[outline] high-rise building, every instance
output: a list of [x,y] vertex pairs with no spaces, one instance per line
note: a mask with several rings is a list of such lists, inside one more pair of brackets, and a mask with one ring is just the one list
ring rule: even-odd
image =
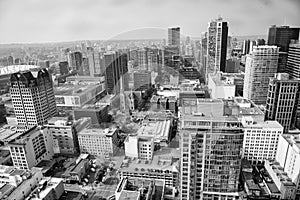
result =
[[247,99],[251,99],[254,103],[259,104],[266,104],[268,90],[269,84],[269,77],[273,77],[277,70],[278,56],[278,52],[279,48],[276,46],[254,46],[252,52],[246,56],[245,76],[244,83],[243,97]]
[[171,46],[175,46],[180,47],[180,27],[172,27],[174,28],[169,28],[168,31],[168,45]]
[[10,92],[14,109],[18,124],[20,128],[25,130],[32,127],[37,125],[41,125],[45,124],[50,117],[54,116],[57,112],[55,98],[53,90],[53,84],[50,75],[46,69],[38,69],[36,70],[19,72],[12,74],[10,79],[11,85]]
[[91,47],[87,47],[87,57],[88,61],[89,75],[92,77],[94,77],[95,73],[95,62],[94,53],[94,49]]
[[274,25],[269,28],[268,41],[268,45],[275,45],[279,47],[279,53],[278,68],[278,72],[287,72],[286,68],[289,46],[291,40],[298,40],[299,36],[299,32],[300,28],[292,28],[288,26],[276,26]]
[[61,61],[63,62],[59,62],[59,70],[61,75],[65,75],[69,73],[69,66],[67,61]]
[[244,55],[248,54],[250,49],[250,40],[245,40],[243,41],[243,45],[242,54]]
[[77,51],[75,52],[69,52],[67,57],[68,59],[69,66],[70,70],[75,71],[79,71],[82,66],[82,62],[83,56],[81,52]]
[[300,58],[299,60],[300,54],[300,42],[298,41],[293,41],[289,46],[288,56],[287,63],[287,73],[291,76],[289,77],[296,78],[300,78]]
[[295,128],[296,119],[298,102],[300,87],[300,79],[289,79],[289,75],[286,73],[279,73],[274,75],[276,76],[270,79],[266,105],[265,120],[275,120],[279,122],[284,128],[285,133],[289,131],[289,129]]
[[227,43],[228,33],[228,22],[224,21],[221,17],[219,18],[211,21],[208,26],[208,30],[207,49],[207,56],[206,77],[207,77],[209,73],[215,73],[218,71],[222,71],[224,72],[226,64]]
[[[120,92],[120,85],[119,80],[120,82],[120,77],[128,72],[127,61],[127,55],[123,53],[116,52],[110,51],[112,52],[106,52],[104,55],[104,64],[105,68],[106,84],[107,92],[110,94],[116,94]],[[123,87],[126,88],[126,86]]]
[[241,162],[241,156],[243,141],[243,129],[238,119],[231,116],[227,117],[217,117],[193,115],[183,115],[181,119],[181,175],[181,200],[194,199],[234,199],[238,198],[238,187]]
[[20,169],[30,169],[35,166],[43,160],[51,160],[54,154],[53,151],[53,142],[51,134],[48,134],[47,130],[43,128],[36,126],[20,134],[16,138],[9,142],[10,153],[14,166]]

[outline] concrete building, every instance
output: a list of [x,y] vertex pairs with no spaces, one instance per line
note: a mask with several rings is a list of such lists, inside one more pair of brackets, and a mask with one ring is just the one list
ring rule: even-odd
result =
[[30,71],[18,72],[11,75],[10,83],[11,85],[10,92],[15,113],[20,129],[26,130],[37,125],[41,125],[45,124],[50,117],[54,116],[57,112],[54,95],[53,89],[53,85],[51,77],[46,69],[40,69],[36,71]]
[[180,47],[180,27],[171,27],[173,28],[168,28],[168,46],[175,46]]
[[74,115],[76,120],[77,120],[84,117],[87,118],[91,118],[91,123],[94,124],[98,125],[104,122],[108,122],[109,118],[108,111],[108,106],[106,105],[99,105],[87,104],[79,108],[74,109]]
[[277,121],[273,121],[255,122],[252,117],[243,117],[241,121],[244,128],[243,152],[242,157],[246,159],[253,164],[263,164],[267,160],[271,159],[275,159],[276,155],[279,138],[283,133],[283,128]]
[[150,137],[139,137],[135,135],[128,135],[124,142],[125,146],[125,156],[127,156],[131,158],[137,158],[143,160],[152,160],[154,151],[154,139]]
[[54,154],[53,149],[53,142],[51,134],[49,134],[45,128],[38,127],[34,127],[30,129],[17,135],[18,136],[8,143],[13,163],[16,168],[23,169],[30,169],[36,165],[43,160],[51,160]]
[[297,198],[300,198],[300,135],[296,135],[284,134],[285,135],[280,135],[279,139],[277,152],[276,157],[276,161],[278,161],[284,172],[286,172],[288,177],[290,178],[292,182],[296,184],[296,194]]
[[65,180],[63,181],[68,183],[73,182],[81,183],[88,170],[89,166],[89,159],[87,159],[88,155],[86,154],[82,154],[76,159],[72,159],[68,160],[66,167],[67,168],[66,171],[60,176]]
[[[145,199],[147,200],[151,199],[162,200],[166,199],[165,194],[165,185],[163,181],[154,181],[150,179],[140,179],[135,181],[131,180],[126,177],[127,178],[122,178],[118,185],[116,189],[115,195],[115,199],[118,200],[124,200],[128,199],[137,200],[141,200]],[[143,187],[139,186],[143,185]]]
[[118,129],[116,128],[110,128],[104,129],[98,128],[94,126],[89,126],[78,133],[78,138],[80,150],[81,153],[85,153],[98,156],[104,155],[111,156],[115,154],[117,150],[118,140]]
[[143,91],[149,89],[151,86],[151,73],[146,71],[135,71],[134,73],[133,71],[133,76],[134,88],[132,88],[136,91]]
[[247,56],[246,60],[245,75],[244,84],[243,97],[252,101],[257,104],[266,104],[268,90],[269,84],[269,77],[273,77],[277,71],[278,57],[279,48],[276,46],[254,46],[252,52]]
[[239,179],[241,163],[241,156],[243,141],[243,127],[236,117],[228,116],[207,116],[181,115],[181,129],[180,133],[181,137],[180,147],[181,151],[181,164],[180,199],[218,199],[222,198],[227,199],[238,199],[239,195],[238,190]]
[[211,21],[208,25],[208,29],[207,50],[207,57],[206,74],[206,78],[208,78],[208,74],[213,73],[213,74],[219,71],[221,71],[225,72],[226,60],[227,47],[228,29],[228,22],[224,21],[220,16],[219,18]]
[[169,97],[153,95],[150,101],[151,105],[151,110],[153,111],[166,110],[170,110],[170,111],[175,113],[177,110],[177,100],[175,96],[169,96]]
[[233,80],[229,79],[222,79],[222,75],[219,72],[215,74],[208,74],[208,86],[211,91],[211,98],[214,99],[226,99],[234,97],[235,95],[236,86],[234,84]]
[[50,119],[49,119],[47,124],[45,126],[48,132],[48,134],[51,134],[53,138],[53,148],[54,154],[74,154],[79,153],[79,148],[77,134],[79,132],[84,128],[90,125],[91,123],[91,119],[89,118],[81,118],[77,120],[69,120],[68,117],[54,117]]
[[2,177],[1,176],[0,187],[0,199],[5,200],[24,200],[38,185],[39,181],[42,180],[43,176],[41,170],[37,168],[33,168],[30,170],[21,170],[10,167],[1,166],[0,172]]
[[175,149],[165,148],[155,152],[151,160],[145,160],[133,158],[125,158],[119,170],[122,178],[127,177],[132,180],[141,178],[146,179],[150,179],[155,180],[164,181],[166,186],[174,189],[178,186],[179,172],[179,151]]
[[300,62],[298,58],[300,57],[300,42],[298,41],[292,41],[289,46],[288,56],[287,60],[286,71],[292,78],[300,78]]
[[105,93],[105,84],[103,83],[98,84],[85,82],[85,83],[80,82],[80,85],[79,83],[75,84],[64,84],[54,88],[55,101],[57,106],[57,107],[64,108],[77,108],[81,107],[86,104],[91,103],[93,103],[100,99]]
[[224,114],[224,104],[223,100],[219,99],[209,99],[193,98],[195,99],[190,98],[188,99],[184,99],[183,102],[181,110],[181,114],[185,115],[189,115],[208,116],[212,116],[210,115],[217,116],[223,116]]
[[65,190],[63,182],[63,179],[59,178],[51,177],[44,177],[38,184],[38,186],[30,193],[26,199],[27,200],[55,200],[60,199],[60,198],[63,194]]
[[276,186],[279,190],[281,194],[280,197],[280,199],[289,199],[294,200],[296,197],[296,184],[292,182],[292,181],[289,177],[283,170],[279,163],[273,160],[266,160],[265,163],[264,167],[266,171],[265,171],[274,182]]
[[272,78],[270,78],[269,85],[265,115],[265,120],[275,120],[279,122],[284,128],[284,132],[287,133],[291,129],[295,128],[297,113],[298,102],[300,86],[300,79],[289,79],[289,74],[285,73],[278,73]]

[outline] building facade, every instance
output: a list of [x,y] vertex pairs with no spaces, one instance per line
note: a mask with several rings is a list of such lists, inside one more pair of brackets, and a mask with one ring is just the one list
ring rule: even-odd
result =
[[277,71],[278,57],[279,48],[276,46],[254,46],[252,52],[247,56],[246,60],[245,73],[244,84],[243,97],[252,101],[257,104],[266,104],[267,96],[269,85],[269,77],[273,77]]
[[278,143],[279,138],[283,133],[283,128],[277,121],[273,121],[255,122],[252,117],[243,117],[242,122],[244,129],[243,152],[243,158],[247,159],[250,163],[255,164],[263,164],[267,160],[271,159],[275,159]]
[[238,187],[241,162],[241,156],[243,141],[243,129],[239,121],[233,117],[203,117],[188,115],[181,118],[181,171],[181,195],[180,199],[203,199],[203,200],[224,198],[225,199],[238,199]]
[[293,41],[289,46],[288,56],[287,63],[287,67],[286,72],[293,78],[300,78],[300,59],[299,61],[300,53],[300,45],[299,41]]
[[45,124],[50,117],[54,116],[57,112],[54,94],[53,89],[53,84],[50,75],[46,69],[40,69],[36,71],[30,71],[18,72],[11,75],[11,85],[10,92],[15,113],[18,123],[19,127],[25,130],[32,127],[37,125],[41,125]]
[[266,109],[265,116],[265,120],[275,120],[279,122],[284,128],[285,133],[291,129],[295,128],[297,112],[299,94],[300,84],[300,79],[296,80],[297,79],[289,79],[289,74],[285,73],[279,73],[274,75],[276,76],[270,79],[268,92]]
[[168,31],[168,45],[171,46],[175,46],[180,47],[180,27],[176,27],[172,28],[169,28]]

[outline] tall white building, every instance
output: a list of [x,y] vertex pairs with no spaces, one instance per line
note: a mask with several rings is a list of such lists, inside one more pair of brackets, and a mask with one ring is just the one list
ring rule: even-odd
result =
[[53,84],[50,75],[46,69],[38,69],[36,70],[26,71],[22,72],[18,72],[11,75],[11,85],[10,92],[15,113],[17,118],[18,126],[22,129],[26,130],[37,125],[41,125],[45,124],[50,117],[54,116],[57,112],[54,94],[53,89]]
[[296,194],[299,199],[300,195],[300,134],[296,135],[284,134],[286,135],[281,135],[279,138],[278,148],[276,156],[276,160],[278,161],[284,172],[286,172],[288,176],[296,185]]
[[266,104],[267,97],[269,84],[269,78],[274,76],[277,71],[278,60],[279,52],[279,48],[276,46],[254,46],[251,53],[247,55],[246,60],[245,74],[244,83],[243,97],[247,99],[251,99],[254,103],[259,104]]
[[22,133],[17,137],[9,143],[10,152],[13,163],[16,168],[23,169],[30,169],[35,166],[43,160],[51,160],[54,154],[53,149],[53,142],[51,134],[48,134],[47,129],[39,127],[34,127]]
[[124,142],[125,146],[125,155],[132,158],[137,158],[145,160],[152,160],[154,151],[154,139],[150,137],[141,137],[134,135],[129,135]]
[[217,71],[221,71],[225,72],[226,58],[227,47],[228,27],[228,22],[224,21],[220,16],[219,18],[211,21],[208,25],[207,49],[207,56],[206,73],[206,77],[207,79],[209,73],[216,73]]
[[283,127],[276,121],[255,122],[252,117],[243,117],[241,121],[243,125],[244,129],[243,152],[243,157],[250,161],[253,164],[258,164],[264,163],[264,160],[275,159],[279,138],[283,133]]

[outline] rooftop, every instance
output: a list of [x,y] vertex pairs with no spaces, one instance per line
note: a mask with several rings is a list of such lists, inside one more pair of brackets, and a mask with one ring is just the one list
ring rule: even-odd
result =
[[[102,84],[97,84],[94,83],[90,84],[82,84],[80,85],[66,84],[56,87],[54,87],[54,95],[59,96],[77,96],[85,94],[89,91],[94,90],[95,88],[102,87],[100,88],[104,90],[104,88]],[[99,92],[101,92],[100,90]]]
[[287,186],[295,186],[295,182],[294,184],[292,180],[290,177],[289,178],[286,172],[284,172],[284,170],[277,161],[273,160],[274,161],[266,161],[266,165],[269,165],[271,168],[274,174],[276,174],[277,178],[279,179],[281,183]]
[[9,144],[17,144],[15,145],[25,144],[29,141],[32,135],[39,131],[40,133],[43,129],[44,128],[40,126],[36,126],[26,131],[22,132],[16,135],[18,136],[13,140],[9,142],[11,143]]
[[165,120],[163,121],[158,121],[154,122],[150,121],[148,123],[144,123],[138,130],[137,133],[136,131],[137,136],[145,136],[152,137],[156,140],[168,140],[169,138],[169,134],[171,126],[171,121],[169,120]]
[[152,160],[148,160],[134,159],[126,158],[124,159],[120,169],[122,171],[130,171],[134,172],[139,171],[159,170],[173,172],[179,172],[179,160],[180,152],[178,149],[164,148],[162,149],[154,152],[153,158]]
[[[55,189],[58,185],[59,184],[61,183],[63,179],[59,178],[49,177],[45,177],[39,182],[39,186],[34,190],[31,193],[28,197],[27,200],[37,200],[44,199],[48,195],[51,190]],[[39,199],[36,195],[37,191],[39,194]]]
[[86,135],[103,136],[112,136],[117,130],[117,128],[108,128],[104,129],[90,125],[90,126],[84,129],[78,133],[78,136],[82,135]]
[[8,74],[12,74],[17,72],[30,70],[32,69],[41,68],[40,66],[32,65],[9,65],[11,66],[0,67],[0,75]]

